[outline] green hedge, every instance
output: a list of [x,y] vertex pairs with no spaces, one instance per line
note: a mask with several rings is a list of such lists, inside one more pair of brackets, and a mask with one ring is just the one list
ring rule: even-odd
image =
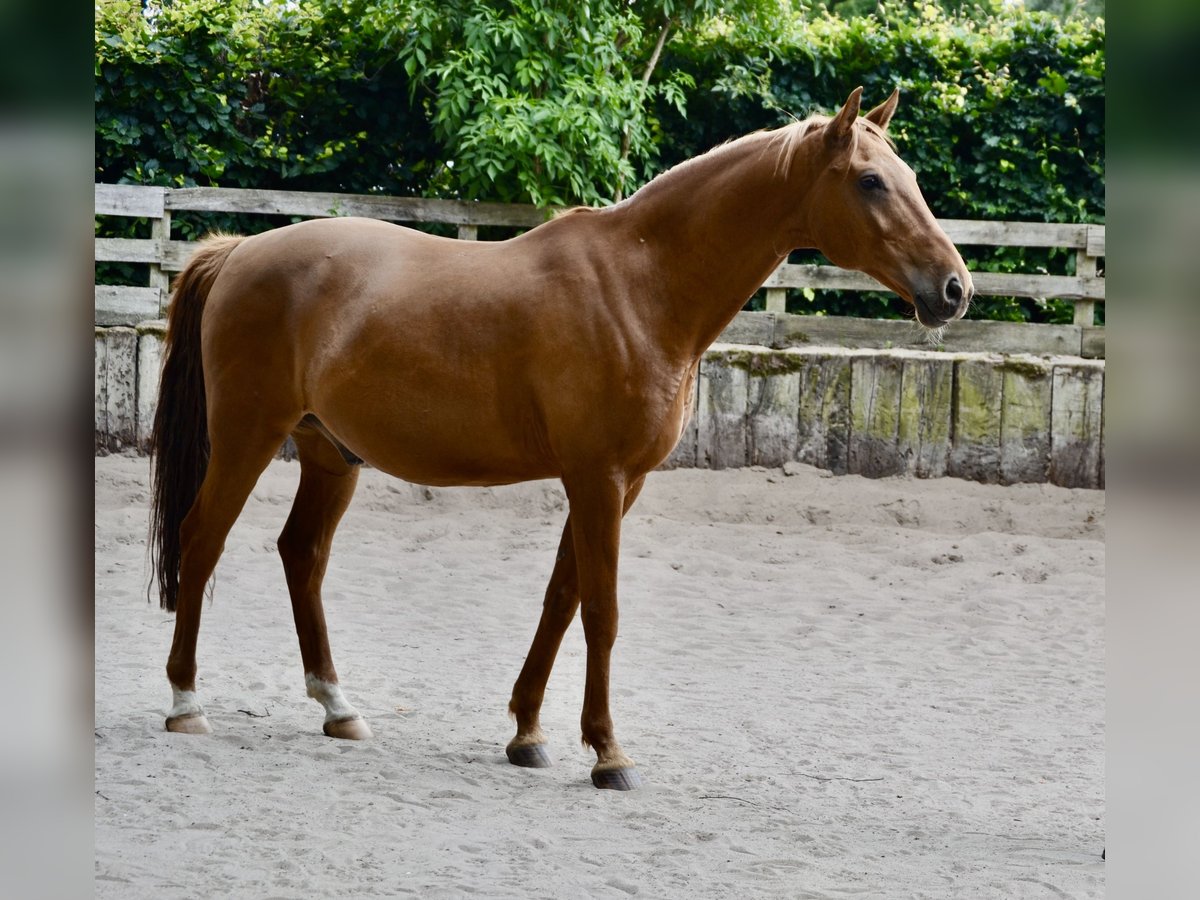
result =
[[[1104,20],[1062,22],[1047,14],[1002,9],[979,20],[957,19],[928,4],[893,4],[869,17],[797,19],[775,47],[741,43],[737,30],[713,29],[702,41],[674,46],[667,64],[690,73],[698,86],[685,119],[666,106],[658,111],[664,132],[663,163],[668,165],[751,129],[773,126],[815,112],[829,112],[857,85],[864,85],[864,102],[874,105],[899,86],[903,100],[890,129],[902,157],[915,169],[929,204],[939,217],[993,220],[1077,222],[1104,222]],[[981,257],[962,247],[971,266],[996,271],[1074,272],[1072,253],[1000,249]],[[1071,304],[979,297],[972,317],[1071,322]],[[792,297],[789,309],[893,317],[900,307],[886,298],[824,292],[810,298]]]
[[[633,163],[637,170],[657,171],[732,137],[837,105],[857,84],[865,85],[867,102],[879,102],[897,85],[903,96],[892,131],[902,156],[915,168],[934,213],[944,217],[1055,221],[1104,221],[1104,21],[1069,21],[996,4],[962,19],[933,4],[891,4],[871,16],[843,19],[823,14],[764,18],[764,12],[790,5],[746,4],[742,19],[710,18],[676,29],[652,80],[673,89],[649,93],[648,127],[654,150]],[[96,180],[182,186],[207,185],[442,196],[457,191],[446,171],[455,153],[435,128],[436,87],[410,79],[400,42],[420,47],[415,0],[286,3],[257,0],[183,0],[145,7],[135,0],[103,0],[96,8]],[[795,310],[885,316],[903,312],[892,298],[824,293],[791,298]],[[1012,319],[1069,320],[1069,305],[998,299],[981,301],[972,315]],[[968,261],[982,269],[1070,271],[1074,260],[1045,253],[1002,251]],[[276,221],[178,217],[182,236],[213,226],[258,230]],[[672,3],[620,5],[593,0],[572,7],[603,6],[608,16],[670,12]],[[486,182],[475,181],[475,199],[522,199],[507,182],[485,197]],[[595,185],[582,192],[568,178],[559,192],[567,202],[598,195]]]

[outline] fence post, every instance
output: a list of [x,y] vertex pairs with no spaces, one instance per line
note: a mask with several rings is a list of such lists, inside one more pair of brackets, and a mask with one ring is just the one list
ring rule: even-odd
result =
[[474,241],[478,239],[478,226],[471,224],[459,224],[457,232],[457,236],[459,240],[465,240]]
[[768,288],[766,291],[766,301],[765,308],[767,312],[773,312],[782,313],[786,312],[786,303],[787,291],[783,288]]
[[[1089,279],[1097,276],[1097,259],[1089,254],[1088,249],[1079,249],[1076,253],[1076,277],[1082,279]],[[1095,304],[1092,299],[1075,300],[1073,324],[1090,327],[1095,324]]]
[[164,208],[160,218],[153,219],[151,223],[151,237],[157,244],[157,258],[160,262],[149,266],[149,282],[151,287],[157,287],[159,291],[159,315],[164,317],[170,292],[169,275],[162,264],[166,260],[167,246],[170,239],[171,221],[171,211]]

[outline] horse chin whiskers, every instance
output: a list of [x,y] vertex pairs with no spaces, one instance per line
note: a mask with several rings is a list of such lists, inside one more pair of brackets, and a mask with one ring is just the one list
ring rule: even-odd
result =
[[923,340],[925,343],[935,347],[941,347],[944,341],[944,333],[948,323],[943,323],[937,326],[930,326],[921,321],[917,315],[911,321],[913,328]]
[[947,325],[944,322],[942,325],[935,327],[922,326],[926,343],[936,347],[942,346],[944,341],[944,333]]

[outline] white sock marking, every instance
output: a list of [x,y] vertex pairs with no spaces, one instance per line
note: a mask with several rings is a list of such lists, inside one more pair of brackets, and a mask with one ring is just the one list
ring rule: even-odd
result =
[[306,687],[308,696],[318,701],[326,710],[325,723],[359,717],[359,713],[345,698],[339,685],[322,680],[309,672],[305,678]]
[[194,691],[184,691],[172,685],[173,705],[168,714],[168,718],[175,718],[194,715],[203,715],[203,710],[198,702]]

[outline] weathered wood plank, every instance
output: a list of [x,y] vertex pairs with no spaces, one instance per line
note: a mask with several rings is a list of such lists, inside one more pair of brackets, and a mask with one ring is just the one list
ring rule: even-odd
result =
[[848,449],[850,436],[851,370],[851,352],[843,349],[799,350],[801,373],[796,460],[832,471],[836,474],[845,474],[848,469]]
[[1000,481],[1006,484],[1046,481],[1050,459],[1051,405],[1052,397],[1051,366],[1044,361],[1030,356],[1004,358],[999,366],[1003,381],[1003,394],[1000,429]]
[[349,194],[224,188],[172,189],[165,198],[165,208],[173,210],[206,211],[315,217],[362,216],[403,222],[435,222],[460,225],[483,225],[528,228],[543,223],[554,212],[530,205]]
[[199,242],[189,241],[161,241],[149,239],[95,238],[95,260],[121,262],[158,264],[168,271],[180,271],[197,247]]
[[144,323],[137,328],[138,354],[137,360],[136,433],[138,449],[145,453],[148,449],[156,407],[165,325],[165,321],[158,320]]
[[928,338],[911,322],[892,320],[875,320],[844,317],[796,315],[789,314],[776,316],[772,345],[776,347],[815,346],[863,347],[878,349],[919,346],[929,350]]
[[944,330],[941,345],[931,344],[928,334],[911,321],[861,319],[849,317],[790,315],[776,316],[772,345],[776,347],[805,346],[839,346],[851,348],[938,350],[949,352],[989,352],[1006,353],[1021,352],[1058,355],[1079,355],[1082,334],[1077,326],[964,320],[952,323]]
[[164,270],[170,272],[179,272],[183,269],[197,248],[199,243],[194,241],[167,241],[163,247],[161,264]]
[[129,325],[158,317],[160,313],[160,292],[158,288],[100,285],[95,287],[95,324],[102,326]]
[[939,224],[954,243],[962,245],[1044,247],[1085,247],[1087,239],[1087,225],[1074,223],[1006,222],[952,219],[938,219]]
[[1096,224],[1087,225],[1086,251],[1089,256],[1100,258],[1105,256],[1106,238],[1106,231],[1105,226]]
[[850,427],[848,454],[848,472],[874,478],[898,474],[905,470],[905,462],[898,449],[898,438],[903,361],[892,354],[882,353],[856,357],[851,360]]
[[891,290],[864,273],[834,267],[808,264],[783,264],[767,280],[763,286],[769,290],[780,288],[800,288],[887,291]]
[[[153,221],[151,225],[151,238],[157,244],[156,248],[160,259],[165,257],[167,249],[170,243],[171,217],[170,211],[164,211],[162,217]],[[159,288],[161,292],[161,297],[166,297],[170,290],[169,270],[159,263],[154,263],[149,268],[149,280],[150,286]]]
[[124,327],[113,327],[105,330],[106,359],[106,447],[114,451],[136,445],[137,335],[135,329]]
[[95,399],[94,422],[94,453],[107,453],[107,346],[105,340],[105,329],[95,328],[94,355],[95,372],[94,377]]
[[1003,396],[1003,376],[998,367],[998,358],[960,358],[955,365],[954,428],[947,470],[948,475],[989,483],[997,483],[1000,479],[1000,449],[1001,415]]
[[1100,470],[1104,377],[1103,363],[1089,361],[1056,363],[1053,370],[1051,437],[1049,481],[1062,486],[1092,488],[1100,486]]
[[1095,321],[1095,305],[1094,301],[1088,300],[1079,300],[1074,303],[1073,312],[1073,323],[1081,328],[1094,327]]
[[1103,300],[1105,296],[1105,279],[1101,277],[1086,277],[1021,273],[972,272],[972,278],[976,292],[984,295],[1068,299],[1088,299]]
[[795,459],[799,442],[798,414],[801,384],[801,368],[796,354],[780,351],[756,353],[751,359],[748,401],[749,443],[749,462],[753,465],[779,467]]
[[718,343],[746,345],[773,346],[776,317],[772,312],[750,312],[744,311],[738,313],[718,338]]
[[1085,358],[1104,359],[1106,354],[1105,339],[1105,326],[1096,326],[1089,328],[1084,328],[1082,333],[1081,350],[1080,355]]
[[166,188],[153,186],[96,183],[95,188],[95,214],[132,217],[160,218],[164,213]]
[[[1102,300],[1105,295],[1105,279],[1100,277],[1085,277],[1031,273],[997,273],[972,271],[972,279],[977,293],[984,295],[1071,299],[1086,298]],[[769,289],[782,288],[804,288],[891,292],[888,288],[866,274],[829,266],[784,264],[769,277],[764,286]]]
[[906,353],[903,357],[899,418],[897,436],[897,451],[904,461],[906,470],[920,478],[942,477],[946,474],[951,442],[954,358],[945,355],[928,353],[922,354]]
[[107,262],[154,263],[160,259],[160,249],[156,241],[148,239],[95,238],[94,260],[98,262]]
[[747,419],[750,352],[747,348],[727,348],[723,347],[712,347],[704,356],[700,365],[697,411],[698,424],[697,441],[697,465],[703,468],[718,469],[746,466],[748,457],[748,426]]

